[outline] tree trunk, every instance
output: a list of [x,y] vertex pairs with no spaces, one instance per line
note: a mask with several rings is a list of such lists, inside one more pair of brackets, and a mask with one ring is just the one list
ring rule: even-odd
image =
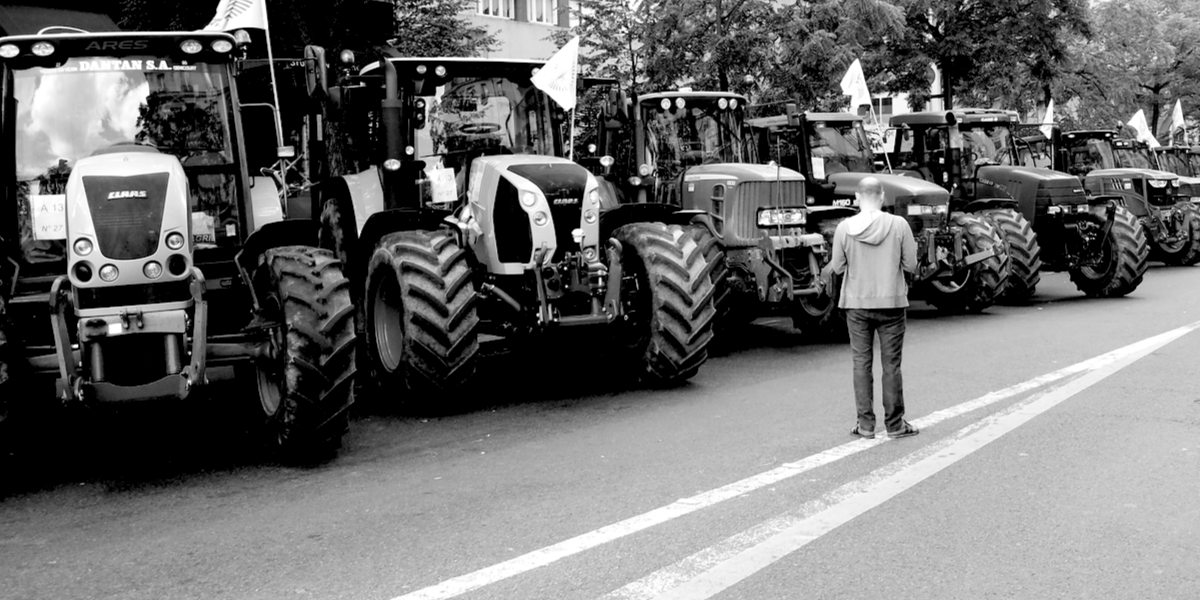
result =
[[953,86],[954,80],[950,70],[944,64],[939,67],[941,71],[942,81],[942,88],[943,108],[948,111],[953,109]]

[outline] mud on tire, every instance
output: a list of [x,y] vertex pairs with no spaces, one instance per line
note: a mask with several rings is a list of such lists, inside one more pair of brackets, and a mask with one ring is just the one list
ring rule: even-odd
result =
[[459,245],[457,237],[447,230],[396,232],[383,237],[377,244],[368,265],[365,305],[367,321],[364,325],[376,383],[383,389],[394,389],[398,386],[420,395],[409,400],[408,405],[421,411],[443,412],[446,407],[433,406],[433,395],[444,401],[444,392],[462,387],[475,373],[479,347],[479,320],[476,309],[477,298],[468,261],[468,251]]
[[1100,269],[1089,267],[1072,269],[1069,275],[1071,280],[1081,292],[1090,297],[1120,297],[1128,294],[1138,287],[1148,266],[1149,246],[1145,231],[1135,217],[1126,208],[1117,206],[1114,219],[1114,223],[1104,244],[1103,257],[1106,266]]
[[712,245],[706,248],[698,244],[693,229],[681,226],[656,223],[636,223],[618,228],[612,236],[622,244],[622,302],[629,318],[622,325],[622,342],[628,359],[640,373],[643,381],[656,385],[672,384],[693,377],[707,359],[709,342],[713,339],[712,327],[716,312],[714,302],[717,289],[712,274],[722,267],[722,260],[712,255]]
[[1009,261],[1009,269],[1003,290],[997,300],[1018,303],[1028,301],[1034,294],[1039,281],[1042,264],[1040,257],[1040,246],[1031,225],[1020,213],[1013,209],[990,209],[979,214],[989,221],[1006,242]]
[[291,246],[272,249],[266,253],[258,275],[270,283],[268,296],[262,302],[282,323],[271,332],[271,357],[258,365],[258,387],[269,433],[278,451],[288,460],[304,460],[320,456],[338,448],[348,425],[348,410],[352,403],[356,340],[349,280],[343,275],[341,263],[328,251],[306,246]]
[[994,304],[997,296],[1004,286],[1007,273],[1007,257],[1003,242],[995,228],[985,220],[975,215],[958,212],[952,215],[953,225],[964,231],[965,251],[967,255],[995,248],[999,249],[999,254],[974,264],[969,268],[969,277],[961,287],[952,292],[937,290],[927,296],[928,302],[938,308],[950,312],[979,312]]

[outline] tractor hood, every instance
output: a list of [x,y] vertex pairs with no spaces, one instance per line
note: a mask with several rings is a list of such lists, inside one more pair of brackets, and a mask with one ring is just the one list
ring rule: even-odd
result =
[[1183,176],[1179,176],[1180,188],[1179,194],[1185,196],[1191,197],[1195,201],[1200,195],[1200,177]]
[[1087,177],[1105,177],[1128,178],[1132,179],[1139,178],[1175,180],[1180,178],[1175,173],[1151,169],[1117,168],[1112,169],[1100,169],[1089,171]]
[[1002,197],[1007,196],[1017,201],[1019,209],[1023,214],[1031,214],[1038,210],[1046,210],[1047,206],[1063,204],[1077,204],[1086,200],[1085,186],[1077,176],[1042,168],[1014,166],[983,166],[977,170],[977,187],[974,194],[976,198]]
[[991,179],[998,183],[1006,179],[1018,179],[1025,181],[1037,182],[1039,185],[1051,187],[1064,187],[1072,185],[1080,187],[1078,177],[1069,174],[1042,168],[1015,166],[982,166],[977,171],[977,176],[981,179]]
[[736,164],[730,163],[705,165],[689,168],[683,177],[683,182],[687,183],[708,180],[765,181],[804,181],[804,176],[799,172],[788,168],[749,164]]
[[883,187],[886,203],[935,205],[948,204],[950,193],[937,184],[920,179],[898,175],[842,172],[830,175],[828,180],[835,185],[835,196],[841,198],[853,198],[858,185],[865,177],[874,177],[880,181]]

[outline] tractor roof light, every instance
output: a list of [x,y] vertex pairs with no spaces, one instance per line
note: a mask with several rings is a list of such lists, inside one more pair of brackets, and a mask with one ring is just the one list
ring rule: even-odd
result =
[[446,69],[443,65],[439,65],[435,67],[435,75],[438,77],[444,77],[446,74]]
[[679,109],[685,108],[686,102],[684,98],[677,98],[675,102],[675,106]]
[[600,163],[603,167],[607,168],[612,166],[615,162],[614,157],[607,155],[600,157]]
[[355,53],[351,50],[347,49],[343,50],[339,53],[339,60],[343,63],[348,65],[355,63]]
[[251,44],[251,36],[249,32],[244,29],[239,29],[234,32],[234,37],[236,45],[243,46]]
[[422,64],[420,64],[415,67],[415,70],[418,75],[422,75],[426,74],[427,70],[427,69],[426,65]]
[[652,173],[652,169],[651,165],[647,164],[643,164],[639,166],[639,175],[643,177],[647,177]]
[[18,47],[14,44],[4,44],[0,46],[0,58],[13,58],[17,56],[20,51]]
[[723,110],[729,107],[729,101],[725,98],[720,98],[718,101],[718,107]]
[[233,44],[227,40],[220,39],[212,42],[210,46],[213,51],[220,53],[229,53],[233,48]]
[[734,109],[738,108],[739,102],[737,98],[732,98],[729,103],[730,107],[730,108]]
[[55,48],[50,42],[41,41],[33,44],[31,48],[34,55],[41,57],[45,57],[54,54]]
[[401,163],[398,159],[392,158],[384,161],[383,164],[384,169],[391,171],[395,171],[399,170],[401,166]]
[[186,40],[180,44],[180,49],[187,54],[196,54],[202,51],[203,47],[199,41],[195,40]]
[[670,99],[664,97],[660,103],[660,108],[661,106],[662,110],[666,110],[670,109],[671,105]]

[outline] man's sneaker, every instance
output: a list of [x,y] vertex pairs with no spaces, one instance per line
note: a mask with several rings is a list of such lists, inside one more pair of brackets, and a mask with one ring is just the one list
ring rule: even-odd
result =
[[867,439],[874,439],[876,434],[872,431],[867,431],[863,430],[860,426],[856,425],[852,430],[850,434]]
[[895,431],[889,431],[888,436],[893,439],[912,436],[919,434],[919,429],[913,426],[906,421],[902,421],[902,428]]

